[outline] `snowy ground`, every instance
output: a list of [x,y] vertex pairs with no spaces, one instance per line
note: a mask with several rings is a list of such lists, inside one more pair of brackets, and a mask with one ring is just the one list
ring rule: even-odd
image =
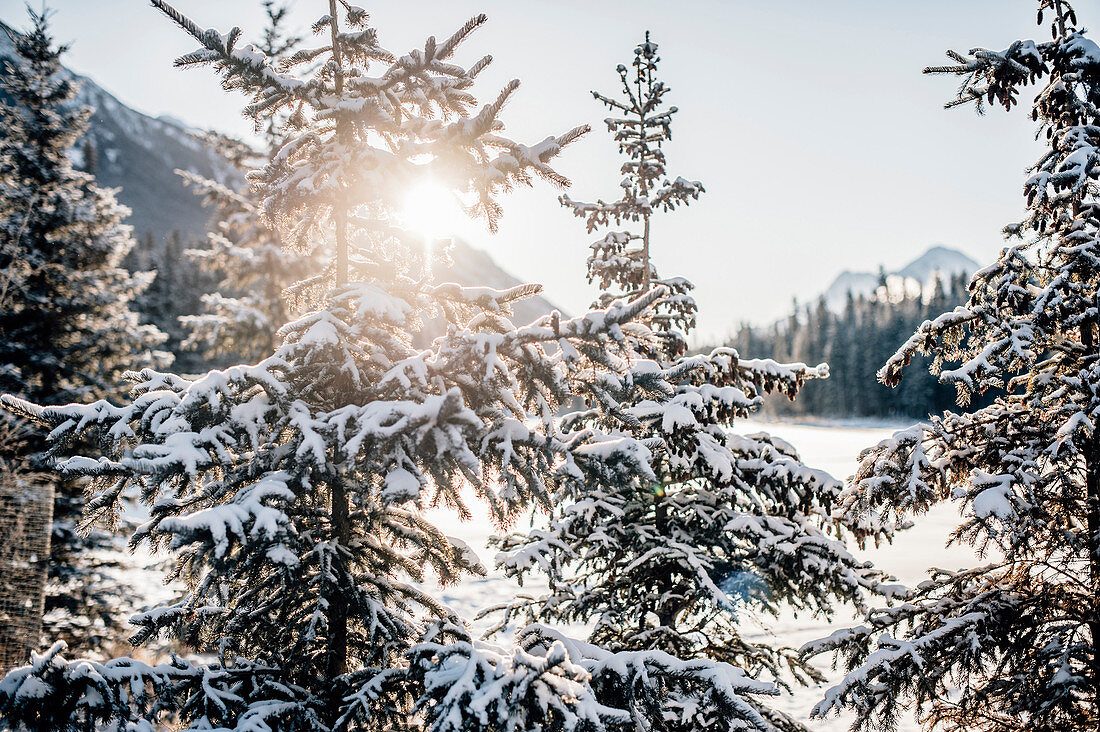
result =
[[[859,452],[907,424],[860,423],[856,422],[800,424],[750,421],[737,424],[740,433],[766,431],[786,440],[796,447],[807,464],[826,470],[841,480],[853,472]],[[945,539],[959,517],[950,509],[941,509],[924,518],[916,528],[904,533],[894,545],[859,553],[907,584],[915,584],[930,566],[957,568],[972,565],[973,557],[969,551],[957,548],[945,549]],[[465,617],[473,617],[478,611],[506,601],[519,592],[539,592],[542,587],[528,584],[523,588],[491,571],[489,577],[469,581],[439,591],[437,596]],[[843,612],[830,622],[820,619],[789,616],[767,622],[755,632],[769,634],[784,644],[797,648],[805,642],[828,634],[851,623],[853,616]],[[487,545],[493,529],[476,504],[470,502],[476,518],[462,523],[449,511],[433,511],[433,517],[447,533],[462,539],[477,553],[486,567],[492,568],[495,550]],[[818,688],[799,689],[773,702],[776,706],[804,720],[824,689]],[[849,728],[847,718],[831,718],[827,720],[806,721],[811,729],[823,732],[840,732]],[[143,573],[149,601],[162,601],[171,593],[161,585],[149,582],[150,574]],[[899,732],[914,732],[920,728],[913,719],[905,719],[899,726]],[[834,682],[841,675],[828,669],[829,660],[819,658],[821,667]]]
[[[870,560],[908,585],[920,582],[929,567],[959,568],[973,565],[974,555],[968,548],[945,547],[947,537],[958,522],[958,513],[951,508],[941,507],[927,515],[911,530],[903,533],[893,545],[855,553]],[[792,424],[786,423],[751,423],[746,427],[744,422],[738,425],[744,431],[764,430],[782,438],[794,445],[807,464],[824,469],[841,480],[852,474],[860,451],[908,424],[890,426],[860,427]],[[783,617],[771,628],[772,633],[788,645],[796,647],[812,639],[821,637],[849,624],[853,616],[837,616],[831,623],[819,619]],[[805,718],[828,684],[820,688],[798,689],[777,706],[801,718]],[[826,720],[807,721],[811,729],[832,732],[848,729],[850,719],[833,717]],[[921,729],[913,718],[906,718],[899,725],[899,732],[914,732]],[[822,657],[820,667],[834,680],[842,675],[829,669],[827,657]]]

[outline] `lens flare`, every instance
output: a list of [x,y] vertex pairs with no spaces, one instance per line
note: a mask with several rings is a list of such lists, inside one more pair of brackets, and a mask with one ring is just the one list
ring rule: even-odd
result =
[[459,233],[467,222],[467,218],[462,211],[461,202],[455,194],[436,181],[424,181],[409,190],[405,196],[401,216],[405,228],[421,234],[429,243],[441,239],[451,237]]

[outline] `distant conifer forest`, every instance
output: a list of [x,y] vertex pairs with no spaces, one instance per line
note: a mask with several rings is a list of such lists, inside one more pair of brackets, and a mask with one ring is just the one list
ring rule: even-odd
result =
[[797,401],[772,399],[763,410],[774,416],[832,416],[854,418],[922,417],[956,407],[956,387],[941,383],[931,371],[932,356],[916,355],[904,381],[895,388],[885,386],[877,379],[877,371],[924,321],[967,302],[967,275],[957,274],[922,286],[911,280],[907,283],[887,282],[884,276],[872,296],[850,294],[841,312],[832,312],[823,296],[810,305],[795,304],[788,316],[768,326],[741,325],[730,342],[741,354],[784,362],[829,363],[830,378],[808,383]]

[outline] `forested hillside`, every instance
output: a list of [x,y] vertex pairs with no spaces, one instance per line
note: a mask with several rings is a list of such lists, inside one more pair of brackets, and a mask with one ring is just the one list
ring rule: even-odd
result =
[[830,378],[808,383],[797,401],[771,401],[765,409],[774,415],[867,417],[922,416],[955,406],[956,389],[940,383],[930,371],[931,358],[917,354],[907,379],[893,389],[878,382],[877,371],[924,321],[967,301],[967,274],[956,274],[945,281],[937,278],[928,287],[921,287],[916,280],[887,282],[884,276],[870,297],[847,295],[843,308],[837,313],[828,307],[825,294],[812,304],[795,306],[787,318],[766,327],[741,326],[731,343],[740,353],[773,358],[780,362],[829,363]]

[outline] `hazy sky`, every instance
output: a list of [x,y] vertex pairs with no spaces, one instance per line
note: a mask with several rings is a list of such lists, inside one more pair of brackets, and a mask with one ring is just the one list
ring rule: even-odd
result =
[[[523,82],[504,116],[511,137],[529,143],[585,122],[594,130],[559,158],[557,168],[575,181],[570,195],[579,200],[615,197],[621,176],[616,148],[601,121],[607,115],[587,91],[616,92],[615,64],[628,62],[647,28],[660,45],[661,75],[672,89],[667,100],[680,108],[667,151],[670,174],[703,181],[708,193],[688,208],[654,219],[654,259],[664,275],[684,275],[696,283],[701,337],[722,335],[740,320],[765,321],[786,313],[792,298],[813,299],[842,269],[896,268],[937,242],[960,249],[985,263],[1001,248],[1000,229],[1021,216],[1023,172],[1038,152],[1028,114],[993,110],[982,119],[968,109],[942,110],[958,83],[953,78],[921,76],[922,66],[944,62],[945,49],[1004,48],[1017,37],[1047,37],[1048,30],[1035,27],[1035,0],[787,0],[575,1],[431,0],[376,3],[357,1],[371,11],[383,45],[397,53],[421,46],[428,35],[445,37],[475,12],[488,12],[489,22],[465,43],[458,60],[469,63],[488,52],[496,59],[476,85],[480,99],[490,100],[510,77]],[[140,111],[174,116],[192,125],[246,133],[249,124],[239,115],[243,98],[222,92],[212,70],[175,70],[171,60],[197,46],[143,0],[51,0],[57,37],[73,43],[67,62]],[[550,298],[574,314],[590,302],[594,290],[583,281],[590,234],[556,200],[558,192],[541,183],[506,198],[504,222],[495,237],[474,223],[461,232],[519,277],[544,283]],[[262,26],[259,0],[178,0],[175,6],[201,25],[225,30],[237,24],[252,38]],[[328,8],[326,0],[295,0],[295,25],[304,29]],[[0,19],[24,26],[23,2],[0,0]],[[1083,23],[1100,22],[1098,3],[1081,1],[1076,6]]]

